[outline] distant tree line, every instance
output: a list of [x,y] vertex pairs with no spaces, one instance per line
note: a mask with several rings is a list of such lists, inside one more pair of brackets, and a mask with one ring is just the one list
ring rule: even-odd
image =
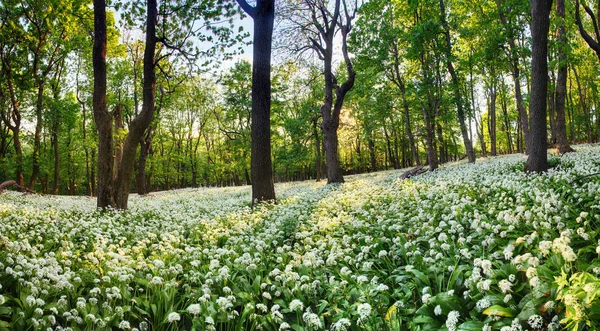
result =
[[[331,183],[343,182],[343,175],[425,164],[434,169],[445,162],[518,152],[531,154],[533,146],[556,147],[560,153],[571,151],[570,144],[600,142],[600,111],[597,18],[597,1],[545,1],[543,10],[534,2],[515,0],[431,0],[409,1],[371,0],[363,3],[347,0],[303,1],[259,1],[254,7],[243,1],[157,1],[105,3],[101,1],[22,1],[8,0],[0,3],[0,181],[11,180],[36,191],[49,193],[99,195],[106,205],[125,207],[128,193],[202,186],[245,185],[262,176],[259,182],[326,179]],[[248,34],[230,21],[244,12],[253,17],[265,37],[271,28],[265,20],[276,20],[272,41],[278,56],[265,62],[257,68],[242,59],[228,67],[212,70],[220,63],[238,53]],[[539,83],[532,59],[547,59],[547,83]],[[547,30],[547,54],[536,53],[536,36]],[[532,16],[532,8],[548,15],[547,28]],[[103,12],[106,30],[99,34],[97,28]],[[105,73],[94,56],[104,53]],[[268,134],[254,136],[253,125]],[[259,9],[270,13],[257,21]],[[253,150],[264,155],[252,162]],[[93,84],[103,75],[107,85]],[[269,150],[258,150],[269,141]],[[261,84],[252,89],[257,78]]]

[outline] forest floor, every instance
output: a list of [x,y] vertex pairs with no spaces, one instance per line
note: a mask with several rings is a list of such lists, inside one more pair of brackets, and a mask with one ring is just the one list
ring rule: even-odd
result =
[[455,164],[406,180],[399,179],[403,170],[348,176],[346,184],[334,185],[311,181],[276,184],[278,203],[250,209],[250,187],[188,189],[154,193],[146,197],[131,196],[128,212],[96,211],[94,198],[30,195],[7,191],[0,196],[0,330],[55,329],[190,330],[510,330],[533,329],[554,330],[596,320],[600,304],[599,258],[600,176],[583,176],[600,173],[600,146],[581,145],[576,153],[549,157],[553,168],[541,176],[523,173],[526,156],[512,155],[477,160],[476,164]]

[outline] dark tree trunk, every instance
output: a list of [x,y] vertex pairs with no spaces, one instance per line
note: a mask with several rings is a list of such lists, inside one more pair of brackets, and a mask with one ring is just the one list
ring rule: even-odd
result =
[[506,98],[504,93],[505,89],[504,88],[504,84],[502,84],[502,91],[501,102],[503,114],[504,124],[504,130],[506,135],[508,148],[508,153],[511,154],[513,153],[513,145],[509,120],[508,113]]
[[322,157],[320,136],[317,127],[318,126],[317,122],[317,118],[316,117],[313,121],[313,135],[315,138],[315,146],[316,156],[315,169],[316,175],[315,173],[315,178],[317,182],[321,180],[322,178]]
[[324,139],[324,146],[326,157],[326,168],[327,172],[328,184],[337,183],[343,183],[344,181],[339,163],[338,142],[337,130],[339,124],[334,123],[330,120],[324,120],[322,124],[322,128]]
[[445,48],[446,56],[446,65],[451,76],[454,93],[454,97],[456,104],[460,128],[469,162],[474,163],[475,161],[475,155],[471,140],[470,140],[467,128],[463,102],[461,97],[460,84],[452,62],[452,48],[450,34],[450,28],[448,23],[446,20],[446,15],[444,1],[440,0],[441,21],[445,32],[446,50]]
[[587,143],[591,143],[592,141],[590,112],[584,92],[578,74],[577,70],[574,65],[572,68],[575,78],[578,90],[580,101],[579,103],[585,122],[586,137]]
[[54,154],[54,165],[53,184],[52,194],[57,195],[59,194],[60,168],[60,154],[58,140],[58,135],[56,131],[55,133],[53,133],[52,143]]
[[118,168],[115,183],[115,198],[116,208],[121,209],[127,209],[128,197],[130,192],[136,156],[136,150],[147,129],[150,125],[154,115],[155,109],[155,91],[156,87],[155,64],[155,57],[157,40],[156,36],[157,8],[157,0],[147,0],[146,40],[143,62],[143,91],[142,95],[143,103],[141,112],[131,122],[129,126],[129,132],[126,137],[123,146],[123,158]]
[[253,55],[252,88],[252,96],[251,163],[252,202],[275,200],[274,182],[271,155],[271,139],[270,124],[271,102],[271,78],[270,73],[273,29],[275,10],[274,0],[258,0],[255,7],[250,7],[245,0],[237,0],[241,7],[253,18],[254,24]]
[[526,171],[537,172],[541,172],[546,171],[548,167],[547,156],[547,133],[546,112],[548,73],[547,53],[548,47],[548,36],[550,21],[549,16],[552,4],[552,0],[531,0],[532,16],[531,30],[532,40],[532,73],[531,78],[532,84],[531,88],[530,115],[529,121],[530,127],[529,155],[526,166]]
[[370,156],[371,171],[377,171],[376,159],[375,150],[375,144],[373,139],[371,138],[369,138],[368,143],[369,152]]
[[[121,163],[123,156],[123,140],[121,133],[124,128],[123,118],[122,114],[123,106],[120,99],[113,112],[114,131],[116,134],[114,145],[115,150],[114,151],[114,158],[115,166],[118,167]],[[113,174],[116,178],[117,173]]]
[[34,146],[32,158],[32,173],[28,184],[28,188],[32,190],[34,187],[40,172],[40,164],[39,157],[40,159],[41,138],[41,134],[43,127],[43,107],[44,81],[40,79],[37,79],[38,88],[35,111],[36,117],[36,123],[34,135]]
[[409,106],[408,101],[406,97],[406,86],[403,78],[400,72],[400,58],[398,49],[398,45],[394,42],[394,71],[392,76],[393,82],[397,85],[401,92],[404,112],[404,118],[406,126],[407,134],[411,150],[412,156],[417,166],[420,166],[421,164],[415,142],[415,140],[411,125],[410,116]]
[[106,50],[107,46],[106,25],[106,5],[105,0],[94,0],[94,35],[93,58],[94,80],[93,107],[94,117],[98,134],[98,161],[97,178],[98,182],[97,197],[97,207],[102,208],[110,206],[115,206],[113,191],[113,148],[112,125],[112,117],[108,111],[106,103]]
[[[529,137],[529,124],[526,109],[524,105],[521,89],[521,83],[519,59],[518,50],[513,36],[509,34],[509,44],[511,68],[514,83],[516,104],[519,116],[520,124],[519,124],[524,136],[524,143],[522,140],[520,147],[520,151],[526,151]],[[500,19],[503,25],[507,29],[512,29],[506,18],[501,0],[496,0],[496,2],[499,12]]]
[[[492,157],[497,155],[496,122],[496,106],[497,94],[496,85],[495,81],[491,83],[489,92],[490,94],[489,99],[488,124],[488,131],[490,138],[490,153]],[[491,79],[495,79],[494,77]]]
[[406,90],[403,80],[399,80],[401,88],[400,86],[402,96],[404,113],[404,117],[406,125],[407,134],[412,155],[413,159],[417,166],[421,166],[421,162],[419,157],[418,150],[415,143],[414,132],[413,134],[410,118],[409,106],[408,101],[406,97]]
[[475,122],[477,130],[478,137],[480,142],[480,144],[482,151],[482,156],[486,157],[487,155],[487,150],[485,141],[484,132],[483,118],[481,116],[479,121],[478,122],[477,117],[475,117]]
[[438,158],[436,148],[434,129],[432,124],[433,120],[429,110],[427,108],[423,102],[421,105],[424,116],[424,120],[426,131],[427,155],[430,171],[434,170],[438,168]]
[[140,154],[138,160],[138,171],[136,177],[136,192],[140,195],[145,195],[149,192],[149,188],[146,184],[147,180],[146,171],[146,165],[148,157],[150,153],[152,141],[152,127],[150,127],[146,133],[145,137],[140,142]]

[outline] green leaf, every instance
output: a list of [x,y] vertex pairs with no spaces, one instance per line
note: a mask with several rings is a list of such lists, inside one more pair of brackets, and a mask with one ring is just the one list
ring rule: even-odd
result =
[[484,323],[479,321],[475,321],[471,320],[463,323],[458,326],[458,330],[478,331],[482,330],[485,324]]
[[514,317],[516,312],[512,309],[503,307],[498,305],[495,305],[490,307],[483,311],[483,315],[490,316],[510,317]]

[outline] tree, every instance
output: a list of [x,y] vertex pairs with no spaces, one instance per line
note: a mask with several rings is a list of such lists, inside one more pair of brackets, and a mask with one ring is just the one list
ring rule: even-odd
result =
[[115,202],[113,194],[113,158],[112,117],[108,111],[106,100],[107,81],[106,66],[107,35],[106,12],[106,4],[105,0],[94,0],[94,42],[92,59],[94,76],[93,108],[94,118],[98,134],[98,154],[97,177],[98,186],[97,193],[97,207],[102,208],[110,206],[115,206]]
[[469,162],[474,163],[475,161],[475,155],[471,141],[468,132],[466,124],[466,117],[461,95],[460,84],[457,74],[452,61],[452,46],[450,34],[450,27],[446,19],[446,13],[444,0],[439,0],[441,16],[441,23],[444,31],[445,39],[445,53],[447,69],[451,76],[454,94],[454,97],[457,108],[457,112],[462,136]]
[[[355,81],[356,75],[348,50],[348,38],[352,28],[352,23],[356,15],[358,3],[349,4],[349,0],[333,0],[333,2],[317,0],[301,0],[297,8],[293,6],[288,12],[288,19],[294,23],[287,31],[289,42],[297,46],[300,39],[302,43],[297,47],[293,47],[294,51],[302,52],[306,50],[312,50],[323,63],[323,71],[325,98],[320,110],[324,120],[321,125],[324,138],[328,184],[344,182],[339,159],[337,130],[340,124],[340,114],[346,96],[353,86]],[[346,78],[342,85],[334,71],[333,62],[335,37],[339,32],[341,36],[341,49],[346,71]]]
[[[581,0],[583,1],[581,5],[590,18],[594,27],[596,38],[595,40],[586,30],[583,24],[580,12],[580,4],[579,0],[576,0],[576,23],[579,29],[581,35],[584,40],[588,45],[596,54],[600,61],[600,34],[598,28],[598,20],[599,18],[593,11],[590,7],[586,5],[585,0]],[[597,14],[600,15],[600,12]]]
[[254,24],[253,55],[252,86],[252,117],[251,142],[252,146],[251,159],[252,191],[252,202],[258,201],[275,200],[271,154],[270,114],[271,110],[271,79],[270,75],[273,26],[275,13],[275,5],[274,0],[258,0],[254,7],[250,6],[246,0],[236,0],[246,13],[253,18]]
[[[527,150],[529,142],[529,123],[521,89],[522,80],[521,75],[521,67],[519,57],[519,48],[516,41],[518,29],[523,25],[516,24],[515,20],[509,20],[511,16],[519,15],[518,14],[517,10],[520,6],[514,6],[510,3],[502,2],[504,0],[496,0],[500,19],[504,27],[509,46],[509,56],[514,84],[516,104],[519,116],[521,129],[524,136],[524,143],[521,145],[523,151]],[[525,2],[520,1],[517,4],[522,6]]]
[[552,0],[531,0],[531,4],[532,22],[531,26],[532,44],[532,53],[531,64],[532,68],[531,81],[531,97],[529,115],[530,128],[529,155],[526,166],[526,171],[537,172],[542,172],[546,171],[548,167],[547,156],[547,121],[546,116],[548,72],[548,64],[547,60],[548,46],[548,37],[550,21],[550,12],[552,4]]
[[559,20],[559,23],[557,31],[558,47],[558,71],[556,83],[555,102],[554,110],[556,118],[555,124],[556,142],[558,153],[561,154],[574,151],[568,143],[565,119],[565,104],[567,92],[567,56],[566,52],[567,42],[567,34],[565,26],[565,0],[556,0],[556,13]]
[[4,125],[12,132],[13,146],[15,153],[16,168],[15,173],[17,185],[25,186],[23,153],[20,133],[23,116],[21,109],[21,98],[22,94],[18,85],[22,85],[20,72],[22,67],[19,48],[25,37],[23,29],[18,24],[9,24],[12,22],[18,22],[20,14],[16,3],[4,2],[0,4],[0,53],[1,69],[0,82],[2,90],[2,98],[9,100],[9,105],[8,109],[3,109],[1,113]]

